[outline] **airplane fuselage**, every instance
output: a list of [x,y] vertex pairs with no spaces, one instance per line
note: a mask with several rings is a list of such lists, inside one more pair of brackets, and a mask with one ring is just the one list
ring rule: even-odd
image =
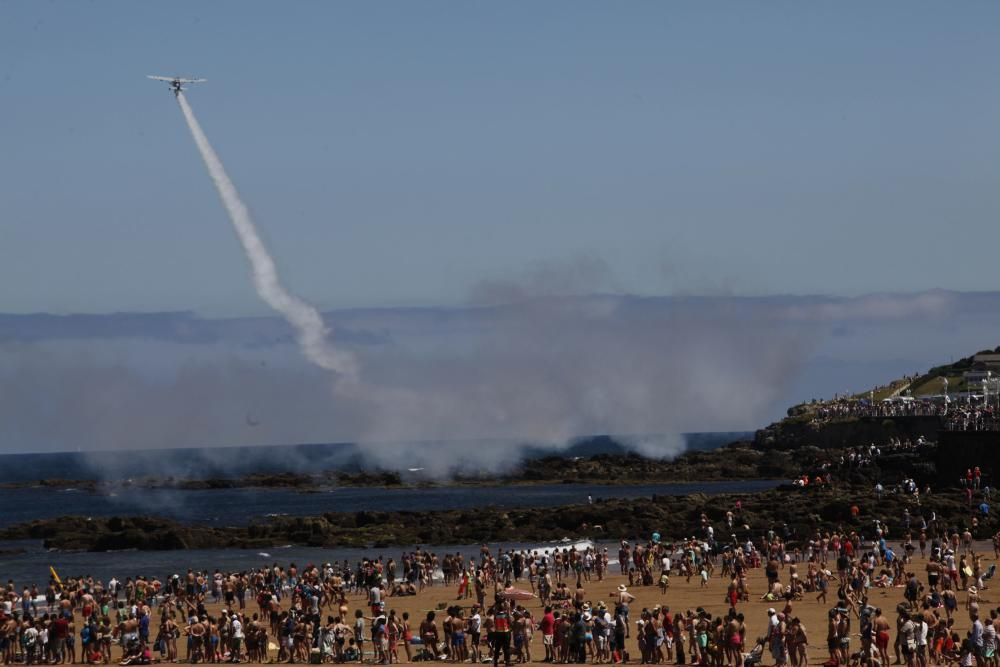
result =
[[167,77],[155,75],[147,75],[147,78],[167,82],[170,88],[177,97],[181,91],[184,90],[184,84],[193,83],[202,83],[206,81],[205,79],[189,79],[178,77]]

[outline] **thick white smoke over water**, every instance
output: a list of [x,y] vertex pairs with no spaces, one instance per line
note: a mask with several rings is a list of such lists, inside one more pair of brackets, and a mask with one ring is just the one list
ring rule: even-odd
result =
[[[608,297],[556,298],[536,299],[479,311],[474,323],[454,318],[448,322],[453,331],[468,330],[468,335],[453,335],[449,345],[419,353],[407,351],[404,343],[363,357],[366,383],[362,391],[338,397],[338,410],[353,404],[351,411],[360,430],[367,460],[386,468],[423,467],[429,475],[446,476],[453,470],[499,471],[517,464],[529,445],[537,442],[564,449],[577,436],[612,433],[624,446],[654,457],[673,457],[684,450],[683,432],[753,428],[764,420],[805,356],[811,337],[788,329],[751,311],[738,312],[711,304],[681,308],[647,307],[642,299]],[[426,446],[407,445],[416,439],[425,440]]]
[[[920,295],[900,295],[894,308],[864,297],[658,298],[628,296],[522,296],[544,291],[533,270],[520,282],[475,290],[486,302],[515,300],[514,304],[432,308],[351,309],[324,314],[363,370],[363,383],[338,383],[332,393],[329,373],[306,360],[288,340],[286,323],[262,320],[209,320],[187,316],[124,314],[78,317],[0,315],[0,451],[132,451],[156,448],[205,447],[198,455],[211,469],[232,470],[234,453],[224,446],[262,446],[275,462],[264,469],[321,470],[329,461],[274,445],[352,441],[358,443],[366,465],[392,469],[425,468],[425,474],[445,477],[455,471],[502,471],[516,465],[539,444],[560,448],[580,435],[611,434],[624,446],[652,456],[673,456],[685,448],[681,432],[750,430],[780,416],[795,401],[868,387],[995,344],[1000,321],[1000,294],[939,294],[933,308],[903,306],[928,301]],[[587,293],[600,286],[604,272],[569,267],[572,278],[544,282]],[[188,451],[157,458],[149,475],[186,475],[195,459]],[[92,460],[94,474],[116,480],[126,476],[106,454]],[[549,265],[545,277],[559,272]]]
[[258,295],[272,308],[277,311],[295,328],[301,350],[308,359],[319,367],[341,374],[346,379],[356,379],[358,371],[356,360],[352,354],[334,347],[327,339],[327,331],[320,314],[314,307],[287,291],[281,283],[275,263],[257,232],[248,210],[199,124],[183,93],[179,91],[176,96],[195,142],[251,265],[254,284]]
[[[123,341],[81,338],[82,350],[67,349],[67,324],[58,326],[58,339],[4,345],[0,318],[0,442],[23,448],[95,451],[202,446],[207,461],[218,451],[222,468],[233,454],[217,446],[354,441],[366,464],[394,469],[423,468],[429,476],[446,476],[457,471],[501,471],[515,465],[536,445],[564,448],[580,435],[637,434],[620,440],[626,447],[653,456],[673,456],[684,450],[680,432],[747,429],[772,413],[806,357],[819,325],[806,316],[795,319],[763,300],[666,299],[600,295],[615,283],[608,267],[599,259],[536,265],[521,279],[483,283],[473,290],[473,304],[460,308],[358,310],[327,314],[341,334],[339,349],[330,343],[321,313],[282,287],[274,262],[183,94],[176,96],[193,137],[250,262],[257,294],[292,326],[308,368],[291,349],[267,350],[239,323],[204,322],[201,337],[174,339],[169,320],[160,325],[157,350],[122,360]],[[111,475],[106,455],[94,459],[95,470]],[[174,359],[163,368],[150,369],[148,359]],[[318,460],[301,461],[302,470],[317,470]],[[333,389],[323,369],[337,374]],[[291,454],[276,454],[286,468]],[[166,474],[167,460],[154,474]]]

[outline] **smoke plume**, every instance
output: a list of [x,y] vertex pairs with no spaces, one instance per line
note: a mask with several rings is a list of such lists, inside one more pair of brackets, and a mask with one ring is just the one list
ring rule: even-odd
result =
[[257,232],[248,210],[199,124],[183,93],[178,91],[176,97],[199,151],[251,265],[255,289],[262,300],[279,313],[295,328],[299,344],[304,356],[319,367],[338,373],[348,379],[356,378],[358,370],[354,356],[331,345],[327,339],[328,332],[319,313],[314,307],[287,291],[281,283],[275,263]]
[[[618,295],[593,296],[594,290],[618,291],[608,266],[597,257],[534,265],[521,279],[484,282],[472,290],[473,305],[458,309],[360,311],[332,316],[337,329],[354,333],[346,349],[332,346],[321,313],[282,286],[277,269],[236,190],[183,95],[176,96],[196,144],[251,265],[256,291],[293,329],[306,366],[298,356],[223,336],[199,350],[182,342],[157,342],[157,352],[123,361],[120,342],[109,352],[54,354],[65,347],[56,340],[0,347],[0,397],[13,397],[0,403],[0,438],[24,448],[114,450],[202,446],[354,441],[367,463],[394,469],[418,467],[441,477],[457,471],[496,471],[511,467],[534,445],[566,447],[575,437],[599,434],[626,435],[622,444],[652,456],[673,456],[685,447],[679,432],[748,429],[773,412],[810,347],[812,322],[790,327],[759,304],[700,299],[660,300]],[[171,367],[149,368],[147,359],[172,358]],[[337,374],[332,390],[329,378],[320,368]]]

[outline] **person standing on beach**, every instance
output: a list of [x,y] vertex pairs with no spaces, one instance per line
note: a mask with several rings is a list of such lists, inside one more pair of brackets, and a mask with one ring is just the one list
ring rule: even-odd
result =
[[969,612],[969,616],[971,624],[970,635],[970,639],[973,645],[975,656],[978,664],[986,664],[983,654],[984,638],[984,626],[979,617],[978,604],[974,608],[970,608]]
[[889,665],[888,647],[890,636],[890,623],[879,607],[875,612],[875,618],[873,622],[873,631],[875,634],[875,642],[879,658],[880,664],[885,666]]
[[481,662],[480,648],[480,644],[482,628],[482,617],[480,613],[480,606],[476,603],[472,608],[471,614],[468,620],[468,630],[469,644],[471,647],[471,661],[477,664]]
[[623,584],[619,585],[616,593],[613,593],[617,603],[623,610],[626,622],[629,622],[629,605],[637,599],[632,594],[628,592],[627,587]]
[[69,623],[66,616],[62,615],[52,622],[50,632],[50,654],[52,662],[59,663],[67,662],[66,649],[66,640],[69,630]]
[[904,611],[900,614],[903,622],[900,628],[900,644],[907,667],[915,667],[915,659],[917,643],[916,640],[916,627],[914,622],[910,615]]
[[785,616],[782,612],[771,616],[778,622],[769,624],[770,637],[769,638],[772,656],[774,660],[775,667],[782,667],[788,662],[788,650],[786,642],[787,634],[787,624]]
[[955,592],[950,587],[943,590],[941,594],[942,601],[945,608],[946,616],[949,621],[951,620],[953,614],[957,608],[957,598]]
[[452,648],[450,655],[453,661],[458,662],[463,662],[468,660],[469,620],[465,617],[465,613],[462,607],[456,605],[451,610],[451,630],[450,641],[446,633],[445,641],[450,644]]
[[740,625],[735,614],[731,612],[728,616],[724,630],[723,645],[725,664],[734,667],[740,667],[741,663],[741,652],[742,638],[740,634]]
[[579,577],[578,578],[573,600],[573,604],[577,611],[582,610],[586,599],[586,592]]
[[230,625],[231,649],[231,655],[230,662],[236,663],[240,662],[241,652],[244,638],[243,623],[239,614],[233,613]]
[[545,652],[545,657],[544,662],[554,662],[554,657],[553,646],[554,642],[555,620],[551,606],[544,607],[544,613],[539,623],[539,629],[542,634],[542,641]]
[[426,651],[436,658],[437,654],[439,638],[439,634],[437,625],[435,621],[435,611],[429,611],[419,628],[419,634]]
[[201,620],[196,617],[192,617],[192,621],[185,630],[188,637],[188,662],[195,663],[204,656],[203,649],[204,648],[203,641],[206,636],[206,629]]
[[359,656],[358,663],[364,663],[364,652],[363,647],[365,640],[364,636],[365,620],[363,610],[359,609],[355,611],[355,619],[353,629],[355,642]]
[[493,666],[497,667],[501,651],[503,654],[506,667],[511,667],[511,647],[512,629],[509,603],[498,596],[494,606],[494,629]]
[[481,568],[476,573],[474,581],[475,592],[477,605],[480,609],[483,608],[485,600],[485,588],[486,584],[485,579],[485,574]]

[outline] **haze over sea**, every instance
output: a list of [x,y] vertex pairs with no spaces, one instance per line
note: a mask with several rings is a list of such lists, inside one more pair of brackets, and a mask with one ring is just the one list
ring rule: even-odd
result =
[[[0,518],[0,527],[36,519],[73,515],[84,517],[150,515],[221,526],[268,520],[268,515],[315,515],[330,511],[385,510],[441,510],[486,507],[556,506],[586,502],[588,498],[630,498],[669,494],[749,492],[773,487],[777,482],[766,480],[747,480],[701,483],[670,483],[666,480],[660,484],[606,485],[584,484],[544,484],[519,486],[513,495],[507,485],[414,488],[328,487],[308,492],[285,489],[246,488],[199,490],[120,488],[103,494],[65,485],[58,488],[35,486],[0,489],[0,505],[6,509]],[[128,457],[124,464],[112,467],[128,476],[173,476],[184,478],[232,477],[254,473],[317,472],[327,469],[353,470],[358,468],[358,446],[350,444],[247,447],[139,451]],[[51,553],[36,542],[0,542],[0,571],[18,581],[44,581],[49,564],[56,564],[68,574],[85,572],[101,577],[150,574],[164,577],[186,563],[241,569],[266,560],[255,552],[235,550],[189,550],[180,555],[151,552],[118,552],[112,560],[85,553]],[[91,454],[67,453],[0,455],[0,465],[9,472],[5,481],[94,478],[94,471],[111,464],[102,457],[122,457],[117,451]],[[273,558],[294,561],[355,559],[363,554],[360,550],[292,548],[274,549]],[[600,437],[580,440],[560,454],[578,456],[624,451],[612,438]],[[753,434],[742,432],[687,434],[688,449],[712,449]],[[550,450],[540,447],[528,451],[529,455],[543,455]],[[384,550],[391,555],[404,546]],[[463,547],[436,548],[456,551]]]
[[[561,485],[382,489],[144,491],[120,482],[131,477],[236,477],[252,473],[360,467],[442,479],[458,470],[502,476],[544,441],[563,454],[586,434],[666,434],[624,440],[638,452],[663,458],[681,453],[684,432],[753,430],[781,417],[794,403],[858,392],[999,345],[1000,293],[992,282],[1000,196],[996,186],[1000,3],[866,3],[474,3],[445,0],[417,3],[153,2],[0,3],[0,97],[3,101],[0,184],[4,215],[0,260],[0,466],[0,523],[45,516],[143,514],[214,523],[266,521],[266,515],[372,508],[470,507],[583,502],[588,495],[675,493],[689,487]],[[47,556],[36,542],[7,558],[0,544],[0,575],[44,583],[47,565],[98,575],[166,574],[186,566],[236,568],[263,561],[242,552]],[[120,481],[116,490],[41,486],[31,481],[58,477]],[[144,78],[151,73],[208,78],[185,92]],[[282,560],[337,559],[337,551],[288,550]]]

